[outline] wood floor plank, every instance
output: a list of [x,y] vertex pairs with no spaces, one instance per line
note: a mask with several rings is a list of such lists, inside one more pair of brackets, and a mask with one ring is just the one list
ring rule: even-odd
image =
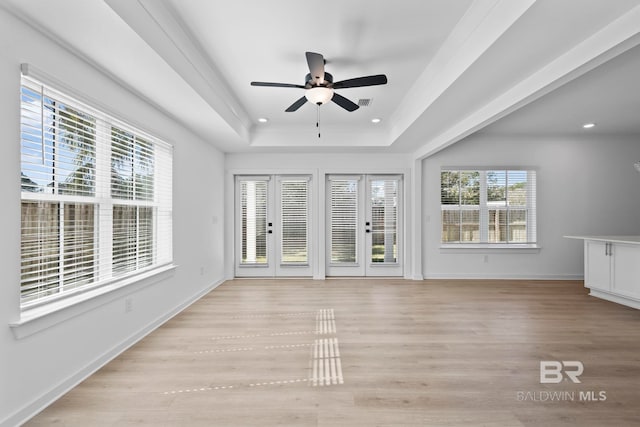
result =
[[[581,282],[553,281],[430,280],[417,282],[394,279],[333,279],[322,281],[299,279],[237,279],[223,284],[100,370],[30,421],[27,425],[104,426],[233,426],[298,425],[302,426],[367,425],[390,426],[561,426],[640,425],[640,311],[590,297]],[[585,367],[578,384],[566,379],[558,384],[540,384],[540,361],[581,361]],[[602,391],[607,400],[594,400]]]

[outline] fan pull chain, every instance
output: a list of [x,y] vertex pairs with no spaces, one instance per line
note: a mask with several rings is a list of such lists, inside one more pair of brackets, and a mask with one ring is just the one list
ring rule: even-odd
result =
[[320,107],[321,103],[317,103],[317,121],[316,126],[318,130],[318,138],[322,137],[321,136],[320,129]]

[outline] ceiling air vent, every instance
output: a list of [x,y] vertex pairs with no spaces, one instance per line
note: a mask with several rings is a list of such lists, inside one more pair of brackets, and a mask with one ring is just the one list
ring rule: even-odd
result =
[[361,107],[367,107],[371,105],[372,99],[370,98],[363,98],[358,100],[358,106]]

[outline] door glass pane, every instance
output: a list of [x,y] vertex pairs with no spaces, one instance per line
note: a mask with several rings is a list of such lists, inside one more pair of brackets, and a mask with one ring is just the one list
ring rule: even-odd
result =
[[398,183],[397,179],[377,179],[371,181],[371,236],[372,240],[370,261],[373,263],[397,263],[397,258],[398,204]]
[[308,181],[304,179],[290,180],[284,180],[280,182],[281,200],[281,264],[308,264],[308,237],[307,233],[308,229],[307,223],[308,217]]
[[357,205],[358,179],[332,179],[330,182],[330,233],[331,239],[330,258],[330,262],[334,264],[347,263],[355,263],[357,260],[357,237],[358,207]]
[[241,189],[241,222],[242,230],[241,244],[242,248],[241,264],[264,265],[268,264],[267,253],[267,180],[247,180],[240,183]]

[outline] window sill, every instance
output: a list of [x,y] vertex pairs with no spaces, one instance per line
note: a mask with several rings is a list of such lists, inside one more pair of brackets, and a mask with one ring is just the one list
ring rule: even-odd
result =
[[441,244],[440,249],[441,253],[475,253],[479,252],[500,253],[538,253],[542,247],[536,244],[495,244],[453,243],[451,244]]
[[168,264],[146,272],[130,277],[56,301],[37,307],[22,309],[19,320],[9,324],[15,337],[20,340],[55,325],[111,302],[117,299],[163,280],[172,275],[177,265]]

